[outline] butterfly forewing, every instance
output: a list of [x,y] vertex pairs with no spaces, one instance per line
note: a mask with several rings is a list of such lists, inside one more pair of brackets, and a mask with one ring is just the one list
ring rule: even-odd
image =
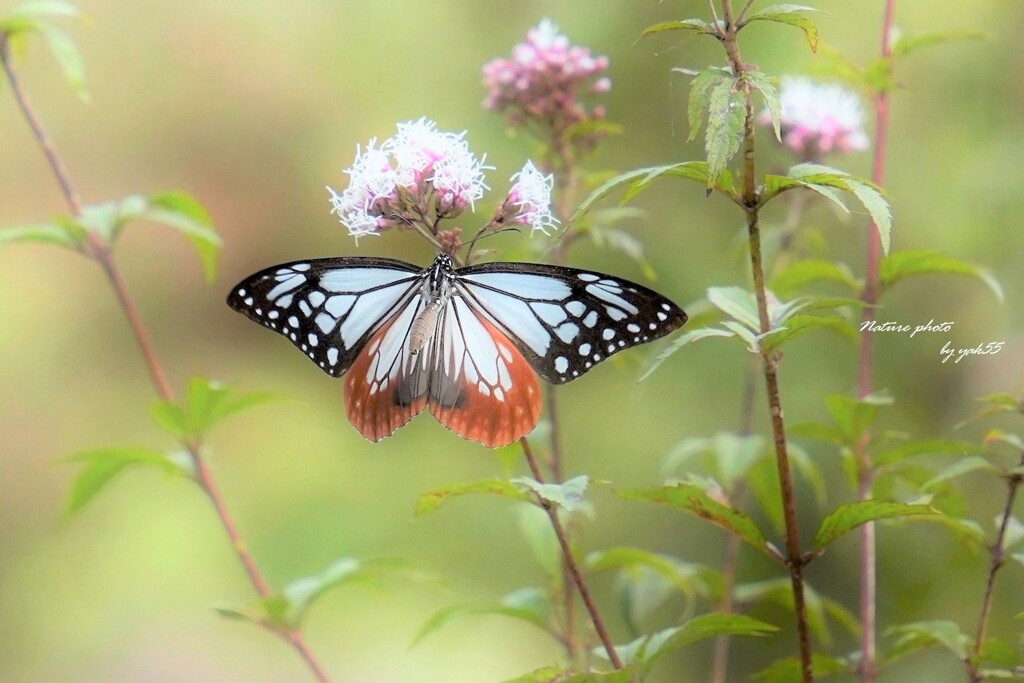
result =
[[624,349],[659,338],[686,323],[687,315],[670,300],[639,284],[598,273],[542,264],[516,263],[488,263],[456,270],[456,286],[461,295],[511,339],[540,376],[551,383],[564,383],[579,377],[603,360]]
[[426,278],[425,271],[411,264],[391,259],[359,257],[345,257],[298,261],[268,268],[245,279],[234,288],[228,298],[228,304],[251,319],[285,336],[323,370],[333,376],[340,376],[351,366],[364,342],[397,311],[405,305]]

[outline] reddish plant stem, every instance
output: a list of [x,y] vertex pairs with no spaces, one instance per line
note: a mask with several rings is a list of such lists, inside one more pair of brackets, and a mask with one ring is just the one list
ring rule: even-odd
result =
[[[859,669],[860,683],[873,683],[877,677],[876,631],[877,627],[876,526],[871,521],[859,529],[859,612],[861,629],[860,644],[861,658]],[[880,290],[879,273],[881,254],[881,244],[876,223],[869,220],[866,230],[867,253],[865,268],[865,283],[862,296],[863,303],[862,323],[874,319]],[[884,183],[886,154],[888,135],[889,103],[888,89],[882,89],[874,97],[875,127],[875,142],[873,152],[872,181],[880,186]],[[857,383],[858,397],[863,398],[872,393],[873,353],[874,335],[869,326],[862,325],[858,360]],[[865,434],[857,444],[854,454],[857,470],[858,500],[869,500],[872,496],[874,470],[869,451],[869,435]],[[896,0],[886,0],[882,28],[881,53],[883,60],[891,57],[891,38]]]
[[[547,513],[560,547],[565,565],[578,591],[591,619],[592,623],[613,667],[618,670],[623,668],[623,664],[616,651],[611,638],[573,553],[564,527],[559,519],[556,505],[538,496],[538,503]],[[544,478],[527,438],[523,436],[519,441],[534,479],[544,484]]]
[[[81,252],[100,266],[112,287],[135,338],[147,367],[156,393],[162,401],[173,401],[174,395],[137,308],[129,293],[108,245],[104,244],[95,234],[89,232]],[[0,31],[0,62],[18,105],[44,155],[73,215],[79,217],[83,214],[80,196],[75,189],[69,174],[52,141],[45,131],[40,118],[31,105],[10,62],[8,35]],[[261,598],[268,598],[273,594],[241,537],[205,460],[200,453],[200,444],[186,440],[183,444],[195,465],[195,479],[211,502],[237,556],[254,588]],[[316,679],[322,683],[329,683],[329,679],[305,642],[300,630],[284,630],[268,624],[267,628],[289,643],[301,656]]]
[[[786,564],[791,579],[802,682],[809,683],[813,681],[811,641],[804,591],[803,569],[806,561],[801,553],[795,505],[795,495],[785,433],[785,427],[778,380],[778,355],[772,352],[761,352],[762,366],[782,500],[786,542]],[[772,328],[768,311],[758,211],[759,199],[756,183],[754,156],[755,147],[754,114],[749,82],[743,80],[742,85],[745,112],[743,162],[742,197],[746,210],[753,285],[758,310],[761,334]],[[748,69],[741,56],[737,39],[738,28],[730,0],[721,0],[725,24],[723,32],[718,35],[726,50],[733,73],[739,79]]]
[[[1006,475],[1008,491],[1006,503],[1002,512],[1002,518],[997,535],[989,549],[989,566],[974,644],[969,655],[965,661],[969,683],[979,683],[986,678],[980,669],[982,652],[987,638],[988,623],[990,616],[997,573],[1005,563],[1006,538],[1018,490],[1024,480],[1024,475],[1016,473]],[[1024,468],[1024,455],[1023,453],[1017,467]]]

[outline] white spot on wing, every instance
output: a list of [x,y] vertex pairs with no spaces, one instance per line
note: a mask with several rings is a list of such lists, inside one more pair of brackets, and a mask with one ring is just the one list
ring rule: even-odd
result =
[[575,323],[566,322],[554,330],[560,340],[566,343],[569,343],[573,341],[579,332],[579,328]]
[[555,359],[554,366],[557,372],[564,374],[568,368],[568,359],[564,357],[560,356]]
[[593,328],[596,324],[598,317],[597,311],[591,311],[583,320],[584,325],[589,328]]
[[586,311],[586,306],[583,302],[574,300],[566,304],[565,309],[571,314],[576,317],[581,317]]

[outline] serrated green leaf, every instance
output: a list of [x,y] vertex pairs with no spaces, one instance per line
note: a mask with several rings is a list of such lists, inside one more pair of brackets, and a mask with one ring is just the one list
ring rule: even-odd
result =
[[525,504],[520,506],[518,518],[520,529],[534,557],[547,575],[560,582],[563,575],[561,548],[553,529],[547,512],[534,504]]
[[499,603],[491,604],[471,604],[454,606],[443,609],[433,615],[421,628],[409,647],[414,647],[427,637],[449,624],[471,615],[496,615],[509,617],[529,623],[545,631],[549,631],[550,613],[550,602],[545,594],[537,588],[527,587],[512,592],[503,597]]
[[952,621],[937,620],[915,622],[890,628],[885,632],[885,636],[898,636],[897,640],[886,659],[893,659],[921,649],[937,645],[941,646],[953,652],[958,660],[966,660],[969,638],[960,632],[959,626]]
[[[698,641],[723,635],[738,636],[764,636],[777,631],[777,627],[744,615],[708,614],[692,618],[679,626],[663,630],[648,636],[644,636],[628,644],[616,647],[616,652],[627,666],[635,662],[641,666],[644,671],[648,670],[661,658],[681,648]],[[601,655],[603,650],[597,649],[594,654]]]
[[160,401],[151,408],[151,415],[156,423],[176,437],[183,439],[192,436],[192,430],[187,415],[181,408],[174,404],[166,401]]
[[828,186],[788,177],[772,174],[766,174],[764,181],[764,189],[761,202],[765,203],[781,192],[797,188],[804,188],[815,192],[827,199],[845,213],[849,214],[849,209],[841,198]]
[[976,456],[970,456],[957,461],[945,468],[933,478],[924,484],[921,488],[922,491],[927,491],[939,483],[947,481],[967,473],[977,471],[998,472],[999,468],[983,458]]
[[234,620],[241,620],[250,622],[261,627],[265,626],[264,616],[245,609],[228,605],[219,605],[212,607],[214,611],[223,618]]
[[532,501],[532,495],[509,481],[494,479],[484,479],[473,482],[449,485],[428,492],[420,496],[414,515],[418,517],[435,510],[456,497],[472,494],[481,493],[496,495],[518,501]]
[[507,680],[502,683],[629,683],[633,672],[628,669],[617,670],[608,672],[593,672],[574,674],[569,670],[556,667],[546,667],[534,671],[524,676]]
[[714,498],[705,490],[695,483],[688,483],[649,489],[635,489],[618,492],[619,496],[627,500],[638,500],[669,505],[676,509],[694,514],[736,535],[762,552],[769,554],[767,543],[764,536],[753,520],[720,500]]
[[340,558],[316,575],[293,580],[284,587],[280,596],[284,599],[286,609],[278,618],[293,627],[300,624],[306,613],[319,599],[332,590],[354,583],[364,583],[383,576],[394,575],[398,573],[411,573],[412,565],[405,560],[384,558],[362,560],[354,558]]
[[707,298],[709,302],[724,313],[754,332],[760,332],[760,321],[754,294],[740,287],[710,287],[707,291]]
[[819,39],[816,25],[809,19],[799,14],[801,12],[820,12],[817,8],[793,4],[780,4],[767,7],[750,15],[744,20],[743,25],[760,20],[769,21],[791,25],[799,28],[804,32],[806,40],[812,52],[817,52]]
[[810,438],[842,446],[845,442],[845,438],[842,432],[834,426],[822,423],[810,422],[803,422],[787,426],[787,431],[790,436]]
[[929,505],[915,504],[873,500],[863,500],[840,505],[823,519],[815,536],[815,547],[823,548],[850,531],[868,522],[889,518],[913,516],[937,516],[937,511]]
[[144,217],[148,220],[163,224],[182,233],[194,248],[199,256],[207,281],[212,282],[215,276],[217,254],[223,242],[213,228],[208,214],[201,204],[190,195],[184,192],[174,191],[148,195],[149,208]]
[[35,225],[19,226],[0,230],[0,246],[10,243],[21,242],[33,242],[57,245],[77,249],[81,246],[83,233],[80,229],[76,231],[73,227],[55,223],[44,223]]
[[[593,207],[597,203],[619,188],[636,183],[640,185],[641,189],[647,186],[652,180],[666,175],[681,177],[704,183],[707,179],[707,166],[705,162],[691,161],[659,166],[636,169],[617,175],[603,183],[588,195],[579,205],[568,221],[568,226],[576,225]],[[634,189],[632,197],[637,193]]]
[[823,282],[837,282],[855,293],[859,288],[859,284],[848,267],[843,264],[821,260],[809,259],[792,263],[786,267],[772,278],[770,288],[780,296],[787,297],[793,296],[800,290],[808,285]]
[[85,66],[80,52],[71,37],[62,29],[47,23],[41,23],[40,28],[52,54],[60,67],[65,80],[75,93],[84,101],[88,101],[89,97],[85,87]]
[[734,336],[734,332],[715,328],[702,328],[689,331],[675,337],[671,343],[662,351],[658,355],[645,372],[639,377],[638,381],[643,381],[650,377],[667,359],[687,344],[711,337],[729,337]]
[[708,23],[698,19],[686,19],[660,22],[647,27],[641,32],[641,38],[645,38],[655,34],[670,31],[680,30],[693,31],[699,34],[705,34],[712,33],[712,27]]
[[18,17],[77,17],[81,15],[80,10],[72,3],[59,0],[26,0],[15,5],[11,10],[9,16]]
[[607,550],[591,552],[584,560],[585,570],[589,573],[617,570],[629,573],[641,569],[648,570],[664,578],[670,587],[691,601],[697,597],[714,595],[722,586],[720,575],[714,570],[704,566],[686,562],[672,556],[654,553],[639,548],[629,547],[616,547]]
[[693,77],[688,100],[687,110],[689,129],[688,142],[694,141],[699,133],[702,125],[703,118],[710,104],[710,94],[713,88],[724,81],[733,81],[731,71],[718,67],[711,67],[700,72]]
[[933,455],[964,455],[984,452],[984,449],[970,442],[940,439],[913,441],[893,447],[880,450],[874,455],[873,460],[876,467],[884,467],[896,464],[911,458]]
[[83,467],[75,477],[68,499],[66,511],[69,515],[77,512],[121,472],[127,467],[137,465],[155,467],[169,473],[176,474],[183,473],[181,468],[164,453],[150,449],[121,447],[96,449],[76,454],[66,459],[67,462],[82,463]]
[[776,328],[759,337],[758,342],[761,349],[765,352],[769,352],[779,348],[784,344],[808,332],[820,329],[829,328],[834,329],[850,323],[845,318],[833,316],[796,315],[785,322],[784,326]]
[[766,108],[770,115],[776,139],[781,143],[781,107],[778,91],[772,79],[764,73],[759,71],[746,71],[742,77],[759,91],[764,101]]
[[[763,683],[800,683],[803,679],[801,662],[794,658],[786,658],[775,662],[765,669],[755,674],[752,679]],[[847,661],[814,652],[812,656],[812,670],[814,679],[818,680],[828,676],[855,672],[855,667]]]
[[729,162],[740,149],[746,109],[744,98],[738,89],[736,80],[729,78],[716,83],[711,87],[708,102],[708,122],[705,137],[705,152],[707,159],[707,186],[709,190],[714,187],[721,172],[725,170]]
[[[840,604],[823,596],[810,586],[805,584],[805,606],[809,626],[815,638],[827,648],[831,646],[832,636],[828,623],[829,616],[836,620],[847,632],[855,637],[859,634],[859,626],[856,618]],[[734,590],[736,602],[744,606],[762,603],[772,603],[791,611],[795,608],[790,580],[782,577],[775,579],[737,584]]]
[[523,490],[533,492],[540,498],[570,512],[577,508],[582,501],[590,479],[585,474],[568,480],[560,484],[548,483],[541,483],[529,477],[520,477],[511,479],[510,483],[517,485]]
[[1004,301],[1004,294],[998,282],[985,270],[952,257],[928,250],[907,250],[893,253],[883,260],[880,267],[880,281],[883,289],[890,287],[899,281],[908,277],[926,274],[946,274],[966,276],[978,279],[991,289],[999,301]]
[[987,36],[983,33],[978,31],[962,30],[940,31],[924,33],[914,36],[902,36],[893,44],[891,53],[894,58],[902,57],[919,49],[948,42],[983,39]]
[[888,254],[890,250],[892,223],[891,209],[883,194],[875,187],[867,183],[848,178],[847,183],[849,188],[869,213],[877,229],[883,253]]
[[618,228],[591,226],[587,232],[596,246],[613,250],[625,255],[639,265],[645,277],[655,280],[656,274],[650,262],[647,258],[643,244],[637,237],[626,231]]

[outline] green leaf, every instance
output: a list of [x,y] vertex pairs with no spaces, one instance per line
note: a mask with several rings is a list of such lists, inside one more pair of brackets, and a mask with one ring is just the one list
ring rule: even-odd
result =
[[680,30],[693,31],[699,34],[710,34],[713,30],[711,25],[699,19],[687,19],[683,20],[665,21],[646,27],[641,34],[641,38],[645,38],[652,35],[669,31]]
[[[984,642],[981,653],[981,660],[987,662],[1001,666],[1014,667],[1020,664],[1021,660],[1013,646],[1006,642],[997,638],[989,638]],[[1024,672],[1021,672],[1020,676],[1024,676]]]
[[808,259],[792,263],[772,278],[770,288],[780,296],[785,297],[791,297],[808,285],[823,282],[837,282],[853,292],[859,290],[859,284],[848,267],[842,264],[821,260]]
[[489,614],[509,617],[529,623],[545,631],[549,630],[551,605],[546,595],[538,589],[531,587],[525,587],[512,592],[504,596],[498,604],[470,604],[453,606],[441,610],[433,615],[423,626],[412,641],[410,647],[414,647],[427,637],[444,627],[467,616]]
[[585,474],[568,480],[561,484],[541,483],[529,477],[520,477],[511,479],[510,483],[517,485],[525,491],[530,491],[534,493],[540,498],[570,512],[577,508],[583,500],[583,496],[590,480]]
[[815,547],[823,548],[848,532],[868,522],[888,518],[914,516],[937,516],[937,511],[929,505],[872,500],[863,500],[840,505],[823,519],[815,537]]
[[911,458],[935,455],[964,455],[984,452],[983,448],[970,442],[940,439],[913,441],[879,451],[873,458],[875,466],[879,468],[897,464]]
[[524,676],[504,681],[504,683],[629,683],[633,673],[630,669],[625,669],[607,672],[593,672],[574,674],[568,670],[557,667],[544,667]]
[[928,274],[946,274],[966,276],[976,278],[989,287],[1000,302],[1004,301],[1004,294],[1001,286],[990,273],[981,268],[933,251],[923,250],[907,250],[893,253],[882,261],[880,268],[881,287],[888,288],[907,277]]
[[584,567],[588,574],[611,570],[632,571],[641,568],[650,570],[666,579],[676,591],[691,599],[701,595],[705,596],[712,595],[720,585],[721,577],[716,571],[704,566],[686,562],[672,556],[654,553],[636,547],[617,547],[606,550],[592,552],[584,560]]
[[970,456],[955,462],[951,465],[945,468],[933,478],[924,484],[920,489],[925,492],[939,483],[944,482],[967,473],[980,470],[988,472],[998,472],[999,468],[983,458],[976,456]]
[[166,225],[182,233],[198,253],[207,281],[212,282],[215,276],[217,253],[223,243],[213,228],[208,214],[201,204],[189,194],[178,191],[167,192],[148,195],[149,206],[143,217],[148,220]]
[[635,489],[622,491],[617,494],[627,500],[638,500],[669,505],[678,510],[689,512],[705,519],[739,537],[762,552],[770,555],[765,537],[752,519],[726,504],[719,491],[713,498],[709,491],[695,483],[687,483],[650,489]]
[[171,474],[190,474],[177,462],[166,454],[151,449],[122,447],[96,449],[76,454],[66,459],[67,462],[83,463],[83,467],[78,473],[73,482],[67,505],[67,511],[69,515],[77,512],[122,471],[127,467],[138,465],[155,467]]
[[705,137],[705,151],[707,159],[707,189],[712,189],[717,183],[719,176],[740,148],[745,117],[746,105],[742,94],[738,88],[736,80],[729,78],[715,83],[711,88],[708,104],[708,122]]
[[891,55],[895,58],[903,57],[919,49],[949,42],[983,39],[987,36],[983,32],[964,30],[955,30],[953,31],[940,31],[924,33],[914,36],[902,36],[893,43]]
[[846,442],[846,438],[841,431],[833,425],[829,425],[818,422],[797,422],[796,424],[787,427],[786,430],[790,436],[798,436],[810,439],[815,439],[840,446]]
[[[828,625],[827,617],[831,617],[849,633],[855,637],[859,634],[859,626],[856,618],[840,604],[822,596],[810,586],[805,584],[805,598],[808,623],[814,636],[827,648],[831,646],[832,635]],[[791,584],[789,578],[781,578],[737,584],[734,591],[736,601],[743,606],[765,603],[776,604],[792,612],[794,605]]]
[[854,194],[868,212],[875,224],[879,237],[881,246],[884,254],[888,254],[890,250],[891,240],[892,219],[890,207],[882,192],[873,184],[853,179],[848,177],[846,181],[849,190]]
[[420,496],[414,513],[418,517],[434,511],[455,497],[479,493],[486,493],[524,502],[532,500],[532,495],[509,481],[490,478],[466,483],[448,485],[428,492]]
[[769,175],[765,177],[765,187],[761,202],[766,202],[780,192],[803,186],[818,192],[846,210],[842,200],[830,191],[822,191],[826,188],[835,188],[853,193],[868,212],[877,228],[883,252],[888,254],[891,240],[891,216],[889,207],[880,188],[871,182],[854,177],[843,171],[819,164],[811,163],[801,163],[790,168],[786,176]]
[[713,328],[699,328],[676,336],[674,340],[659,354],[644,373],[639,377],[638,381],[643,381],[650,377],[667,359],[687,344],[711,337],[731,337],[736,335],[731,331]]
[[[616,647],[616,652],[627,666],[636,661],[646,671],[661,658],[685,646],[698,641],[723,635],[738,636],[764,636],[779,630],[774,626],[744,615],[707,614],[692,618],[679,626],[663,630],[648,636],[644,636],[628,644]],[[595,649],[594,654],[602,655],[603,649]]]
[[187,415],[182,409],[173,403],[165,401],[161,401],[151,407],[151,416],[157,424],[179,439],[184,439],[194,435]]
[[644,276],[650,279],[656,279],[656,274],[646,255],[644,245],[638,238],[625,230],[609,227],[600,227],[596,225],[591,225],[587,232],[596,246],[609,249],[623,254],[639,265]]
[[680,177],[703,183],[707,182],[707,163],[700,161],[691,161],[660,166],[640,168],[620,174],[604,182],[581,202],[569,220],[567,225],[576,225],[593,207],[596,203],[602,200],[614,191],[623,187],[631,188],[630,198],[646,187],[655,179],[666,175]]
[[826,397],[826,407],[842,436],[845,444],[852,444],[859,440],[876,418],[878,405],[886,405],[892,402],[890,398],[873,395],[858,399],[850,396],[833,394]]
[[561,548],[552,527],[550,519],[546,511],[534,504],[522,504],[519,510],[519,526],[528,545],[538,563],[548,576],[560,581],[563,575]]
[[843,317],[833,316],[796,315],[786,321],[784,326],[778,327],[759,337],[759,346],[765,352],[770,352],[780,347],[785,343],[808,332],[825,328],[837,328],[848,325],[849,321]]
[[250,622],[258,626],[264,627],[266,623],[263,615],[241,608],[229,605],[219,605],[212,608],[220,617],[232,620],[241,620]]
[[707,291],[707,298],[709,302],[724,313],[754,332],[760,332],[760,321],[754,294],[740,287],[710,287]]
[[[265,392],[242,394],[232,390],[218,381],[205,378],[198,377],[190,380],[187,392],[184,414],[189,435],[201,438],[211,428],[233,414],[282,398],[278,395]],[[172,424],[177,426],[177,418]]]
[[711,67],[696,74],[692,80],[687,109],[689,129],[688,142],[694,141],[697,137],[701,128],[704,115],[710,106],[710,94],[714,88],[724,82],[732,82],[733,77],[730,69],[719,67]]
[[745,71],[742,77],[760,92],[771,118],[776,139],[781,142],[781,107],[778,90],[775,86],[774,80],[761,71]]
[[[763,683],[800,683],[803,679],[801,662],[794,658],[786,658],[775,662],[767,668],[754,675],[752,679]],[[855,667],[845,660],[817,653],[813,653],[812,658],[812,672],[815,680],[834,675],[855,672]]]
[[411,564],[404,560],[384,558],[362,560],[354,558],[341,558],[316,575],[293,580],[283,588],[282,593],[288,611],[282,616],[288,625],[293,626],[300,624],[309,608],[318,600],[331,590],[353,583],[364,583],[380,577],[400,573],[412,574]]
[[966,659],[969,638],[960,632],[959,626],[952,621],[937,620],[910,623],[890,628],[885,632],[885,636],[898,636],[897,640],[891,650],[887,659],[891,660],[911,652],[938,645],[950,650],[961,661]]
[[45,223],[36,225],[20,226],[0,230],[0,246],[8,243],[23,242],[34,242],[62,246],[77,249],[81,247],[84,232],[74,224],[66,225],[55,223]]
[[66,81],[78,97],[84,101],[89,101],[89,96],[85,87],[85,68],[81,53],[70,36],[63,30],[48,23],[41,23],[40,28],[52,54],[60,67]]
[[34,18],[39,17],[77,17],[81,15],[80,10],[72,3],[59,0],[26,0],[15,5],[11,10],[9,16],[14,17]]
[[804,33],[808,44],[812,52],[817,52],[819,39],[817,28],[813,22],[806,17],[800,15],[801,12],[815,12],[822,11],[812,7],[786,3],[784,4],[772,5],[750,15],[744,20],[743,25],[760,20],[769,21],[791,25],[800,28]]

